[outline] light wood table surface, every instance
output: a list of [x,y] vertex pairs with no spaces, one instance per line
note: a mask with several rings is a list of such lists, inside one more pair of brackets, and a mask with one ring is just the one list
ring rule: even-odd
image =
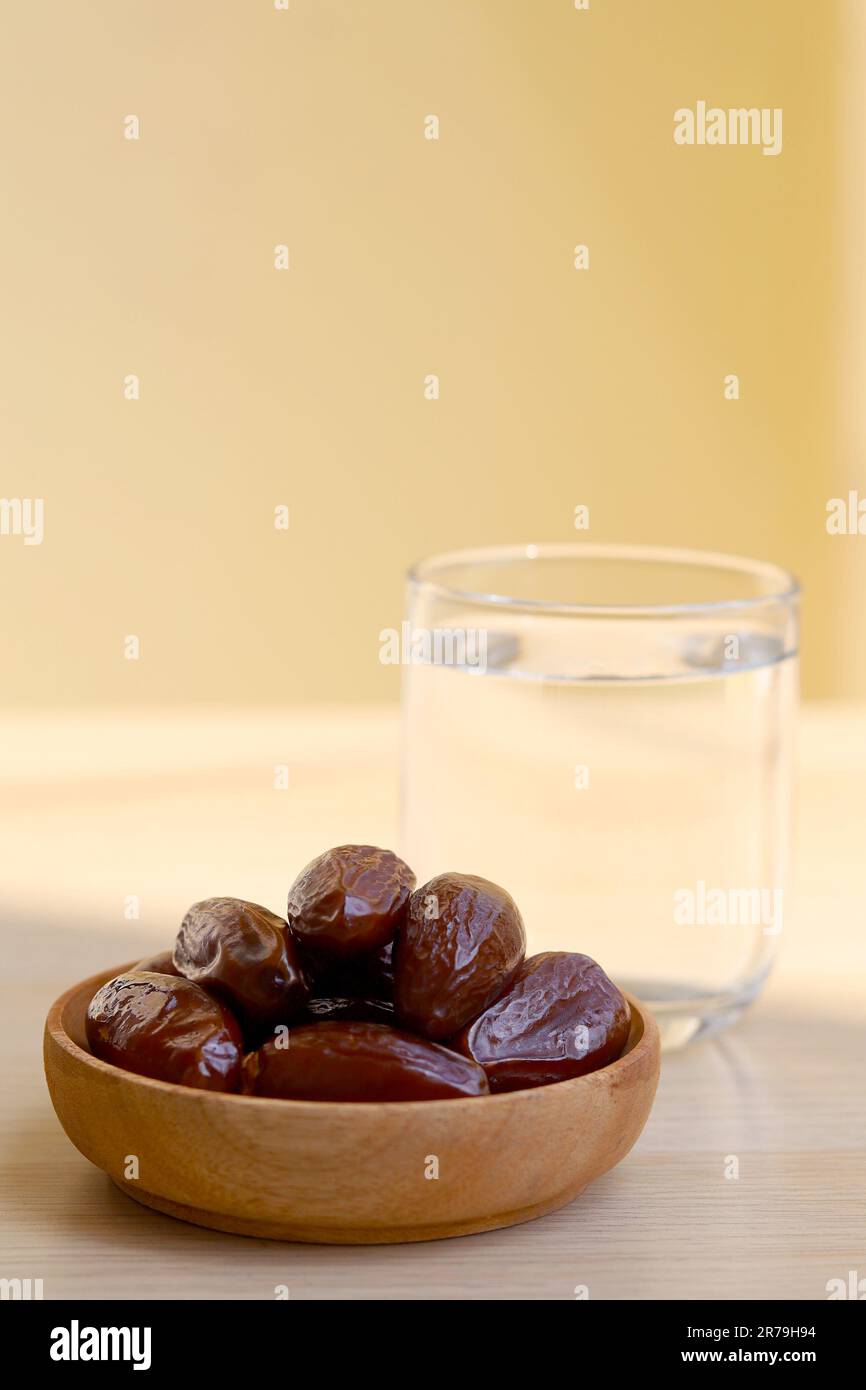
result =
[[[45,1298],[271,1299],[276,1285],[288,1285],[292,1299],[573,1299],[576,1286],[587,1284],[591,1298],[827,1298],[827,1282],[866,1268],[866,711],[827,705],[803,711],[798,858],[779,964],[762,999],[735,1029],[664,1059],[658,1099],[644,1135],[631,1155],[568,1208],[528,1225],[468,1238],[413,1246],[337,1248],[259,1242],[198,1229],[146,1210],[124,1197],[69,1144],[54,1117],[41,1074],[41,1023],[52,999],[78,978],[169,943],[181,904],[222,891],[278,905],[296,868],[328,844],[350,839],[389,843],[395,839],[397,724],[393,710],[290,711],[219,714],[0,716],[3,965],[0,1202],[0,1277],[43,1278]],[[288,791],[274,787],[274,764],[288,767]],[[134,896],[140,916],[127,918]],[[736,1158],[739,1178],[726,1177]]]

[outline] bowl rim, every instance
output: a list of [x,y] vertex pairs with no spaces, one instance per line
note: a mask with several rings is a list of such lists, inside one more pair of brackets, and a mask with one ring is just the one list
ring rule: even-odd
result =
[[359,1114],[417,1111],[431,1115],[431,1107],[445,1108],[449,1114],[460,1107],[496,1104],[538,1104],[547,1093],[563,1094],[563,1088],[568,1088],[568,1093],[597,1084],[597,1078],[610,1076],[618,1070],[622,1072],[641,1061],[648,1054],[660,1059],[660,1038],[657,1022],[648,1007],[626,990],[622,991],[633,1013],[637,1012],[643,1025],[641,1035],[630,1049],[603,1067],[586,1074],[541,1086],[524,1088],[487,1095],[434,1100],[400,1101],[320,1101],[251,1096],[238,1093],[213,1091],[165,1081],[127,1070],[99,1058],[76,1043],[63,1025],[63,1015],[72,998],[91,986],[93,994],[105,982],[131,970],[136,961],[106,971],[102,970],[67,988],[49,1007],[44,1026],[45,1041],[49,1038],[76,1063],[142,1088],[175,1094],[178,1098],[221,1105],[250,1105],[286,1115],[304,1113],[308,1115]]

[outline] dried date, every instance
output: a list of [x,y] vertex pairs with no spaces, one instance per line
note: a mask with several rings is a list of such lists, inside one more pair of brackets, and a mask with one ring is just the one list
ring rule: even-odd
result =
[[411,895],[405,926],[394,944],[395,1005],[399,1024],[435,1040],[447,1039],[480,1013],[510,986],[525,956],[525,932],[518,908],[507,891],[483,878],[449,872],[432,879]]
[[381,1102],[431,1100],[487,1095],[489,1087],[483,1069],[471,1060],[425,1040],[380,1024],[364,1022],[326,1022],[289,1029],[281,1040],[271,1040],[244,1060],[245,1090],[252,1095],[299,1100],[355,1102]]
[[303,869],[289,890],[287,908],[288,923],[314,961],[343,962],[385,947],[402,925],[416,877],[409,867],[392,852],[367,845],[344,845],[326,851]]
[[284,920],[258,904],[232,898],[211,898],[194,904],[183,919],[173,951],[173,961],[180,974],[218,995],[232,1008],[246,1029],[257,1035],[281,1023],[290,1023],[309,996],[309,985],[303,970],[297,945]]
[[594,960],[579,953],[547,952],[528,958],[508,991],[460,1033],[451,1045],[483,1066],[493,1092],[538,1086],[585,1074],[605,1066],[620,1055],[629,1035],[630,1009],[623,995]]
[[178,1084],[214,1091],[237,1091],[241,1078],[242,1042],[240,1028],[227,1008],[191,981],[151,972],[130,972],[111,979],[96,992],[87,1009],[86,1035],[93,1054],[102,1060],[135,1073]]

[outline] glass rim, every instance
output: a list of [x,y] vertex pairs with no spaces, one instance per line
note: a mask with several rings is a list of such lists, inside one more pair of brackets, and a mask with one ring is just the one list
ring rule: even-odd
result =
[[[775,604],[796,604],[802,589],[794,574],[771,562],[717,552],[683,548],[624,543],[566,542],[516,544],[471,548],[429,556],[412,564],[406,574],[407,583],[438,595],[477,606],[504,607],[546,614],[634,617],[688,615],[748,609]],[[437,577],[450,568],[475,564],[505,564],[549,559],[564,560],[580,558],[677,565],[729,571],[773,581],[768,592],[745,597],[695,602],[629,604],[576,603],[565,601],[529,598],[460,588]]]

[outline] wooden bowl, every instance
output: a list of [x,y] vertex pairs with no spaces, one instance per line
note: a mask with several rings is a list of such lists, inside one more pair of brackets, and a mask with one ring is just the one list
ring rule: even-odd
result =
[[[631,996],[632,1029],[624,1054],[609,1066],[586,1076],[543,1087],[486,1097],[427,1102],[349,1103],[290,1101],[206,1092],[135,1075],[95,1058],[87,1048],[84,1013],[95,990],[127,966],[100,973],[70,989],[51,1007],[45,1026],[45,1071],[54,1109],[73,1144],[130,1196],[145,1205],[195,1224],[244,1235],[295,1241],[352,1244],[418,1241],[479,1232],[530,1220],[565,1205],[627,1154],[643,1129],[656,1091],[660,1054],[659,1033],[653,1017]],[[133,1157],[138,1160],[138,1179],[126,1178]]]

